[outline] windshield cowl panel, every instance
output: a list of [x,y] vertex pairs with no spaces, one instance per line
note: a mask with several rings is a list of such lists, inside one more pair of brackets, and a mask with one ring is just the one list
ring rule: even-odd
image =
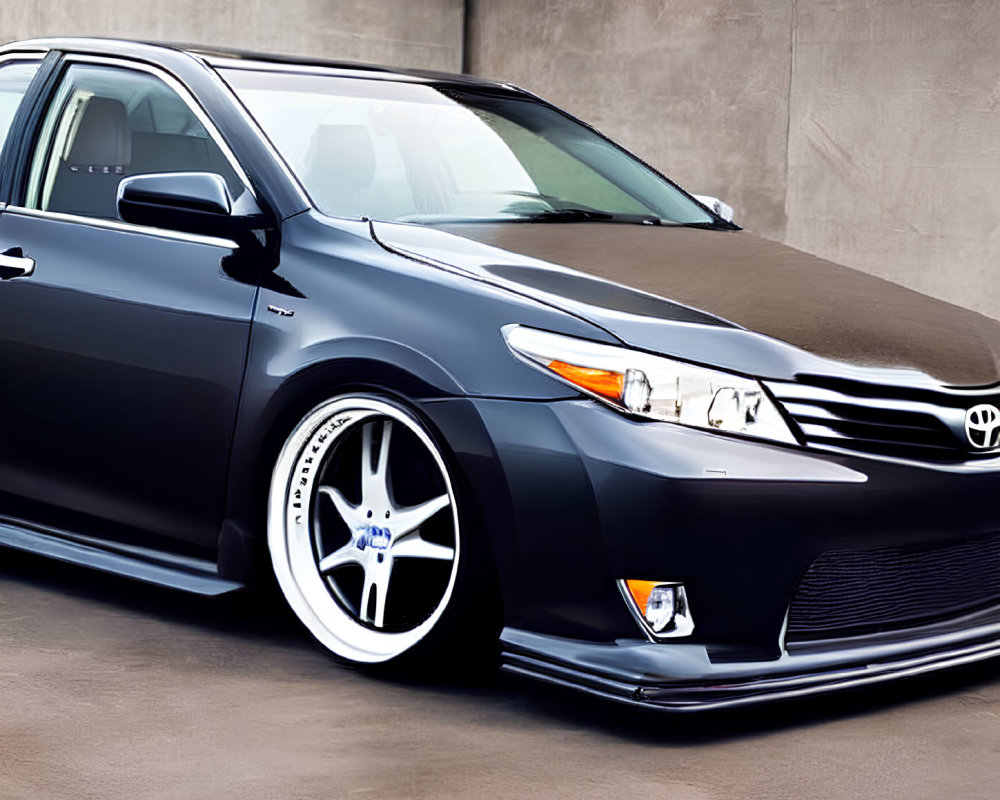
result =
[[222,74],[296,176],[318,210],[329,216],[430,224],[462,222],[554,222],[601,221],[640,224],[714,225],[717,221],[695,201],[618,146],[549,105],[511,90],[245,69],[221,69]]

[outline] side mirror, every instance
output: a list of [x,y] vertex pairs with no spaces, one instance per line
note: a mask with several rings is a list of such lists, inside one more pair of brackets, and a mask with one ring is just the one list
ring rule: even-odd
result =
[[[238,204],[240,214],[234,208],[234,202],[224,179],[217,174],[205,172],[142,173],[125,178],[119,183],[117,205],[119,217],[125,222],[182,232],[242,240],[244,234],[261,223],[263,216],[249,194],[245,193]],[[248,200],[251,208],[245,208]]]
[[692,195],[696,200],[727,222],[733,222],[734,209],[730,206],[719,199],[711,196],[699,195]]

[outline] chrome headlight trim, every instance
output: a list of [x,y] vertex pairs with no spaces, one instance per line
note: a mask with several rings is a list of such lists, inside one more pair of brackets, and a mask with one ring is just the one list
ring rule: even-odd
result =
[[731,433],[790,444],[799,443],[779,409],[759,381],[743,376],[622,347],[603,344],[510,323],[501,329],[505,342],[516,357],[528,364],[623,413],[640,418],[683,425],[711,431]]

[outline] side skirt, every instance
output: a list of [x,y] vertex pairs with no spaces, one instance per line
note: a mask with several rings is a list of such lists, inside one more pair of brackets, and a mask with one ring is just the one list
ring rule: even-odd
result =
[[217,596],[244,588],[244,583],[224,579],[218,576],[215,562],[139,547],[109,542],[48,529],[44,530],[23,526],[12,520],[0,520],[0,545],[156,585],[207,596]]

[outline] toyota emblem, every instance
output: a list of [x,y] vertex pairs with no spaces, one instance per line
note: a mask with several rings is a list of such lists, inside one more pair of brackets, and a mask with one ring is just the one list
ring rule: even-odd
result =
[[968,441],[975,449],[990,449],[1000,445],[1000,411],[995,406],[988,404],[981,404],[970,408],[967,412],[965,422],[965,430]]

